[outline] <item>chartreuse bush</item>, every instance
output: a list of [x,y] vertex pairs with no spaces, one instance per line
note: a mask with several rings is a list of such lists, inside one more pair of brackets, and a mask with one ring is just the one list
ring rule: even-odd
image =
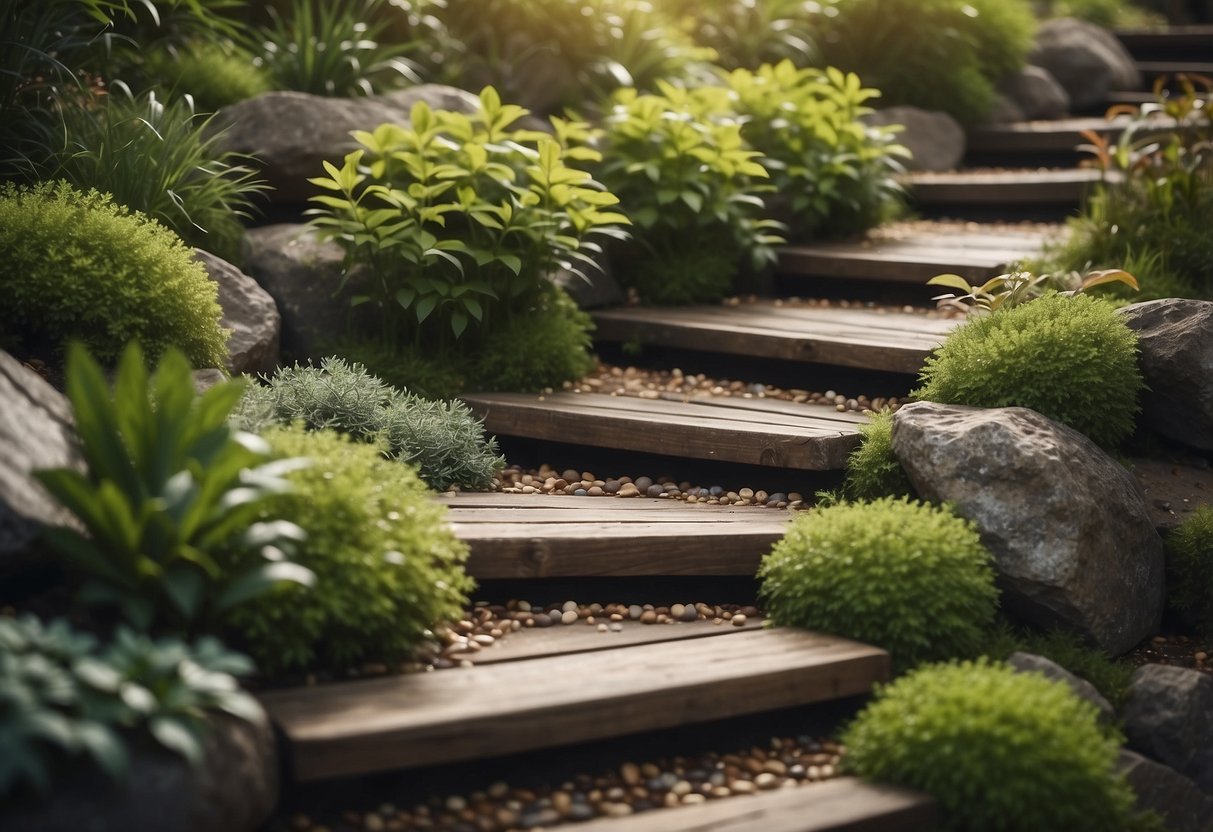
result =
[[367,661],[400,661],[428,637],[433,626],[458,619],[473,583],[461,568],[468,551],[444,523],[444,510],[409,466],[385,459],[379,446],[356,442],[332,431],[308,432],[298,427],[272,429],[265,435],[276,453],[285,457],[309,457],[313,464],[288,476],[294,489],[276,497],[264,508],[264,519],[283,517],[298,523],[307,533],[295,557],[316,574],[316,591],[306,595],[289,585],[234,611],[230,619],[233,636],[249,651],[263,671],[272,674],[296,670],[345,670]]
[[1170,604],[1202,631],[1206,636],[1213,637],[1213,506],[1205,505],[1199,508],[1168,534],[1165,541],[1166,546]]
[[223,367],[227,359],[226,334],[221,327],[216,285],[177,236],[145,216],[115,205],[108,196],[57,182],[26,188],[0,185],[0,249],[6,254],[0,261],[0,292],[4,297],[1,331],[21,349],[57,352],[67,340],[80,340],[102,363],[113,364],[129,341],[138,340],[152,360],[171,346],[179,347],[194,367]]
[[847,467],[842,492],[844,497],[851,500],[870,500],[888,496],[901,497],[914,497],[916,492],[904,469],[894,454],[892,444],[893,411],[887,410],[873,415],[869,423],[860,426],[860,445],[848,456]]
[[1036,23],[1030,4],[1024,0],[833,0],[826,14],[820,15],[817,41],[825,64],[859,73],[865,83],[882,91],[885,105],[912,105],[926,109],[947,111],[964,124],[978,123],[988,115],[996,99],[996,85],[1003,76],[1022,68],[1033,41]]
[[211,114],[221,108],[255,96],[272,88],[271,80],[265,71],[254,63],[253,53],[233,43],[208,40],[194,40],[149,53],[146,58],[146,69],[172,99],[190,95],[198,112]]
[[397,389],[370,375],[362,365],[349,364],[339,358],[324,359],[320,368],[298,366],[280,368],[266,384],[248,387],[234,416],[235,424],[246,430],[259,431],[271,424],[303,423],[308,429],[332,429],[359,439],[383,443],[392,457],[415,467],[420,478],[440,491],[453,485],[473,489],[487,489],[504,463],[494,439],[484,435],[483,424],[461,401],[432,401]]
[[254,699],[239,688],[233,675],[247,675],[253,667],[246,657],[229,651],[211,637],[190,643],[171,637],[154,640],[121,627],[110,644],[100,647],[92,636],[75,633],[64,619],[45,625],[29,614],[19,619],[0,617],[0,749],[0,801],[32,793],[44,798],[52,794],[56,781],[79,775],[77,764],[83,759],[120,783],[128,773],[127,743],[145,737],[196,765],[202,759],[208,712],[224,712],[253,723],[265,719]]
[[85,604],[114,607],[125,622],[142,631],[155,626],[188,632],[214,630],[221,617],[282,581],[311,584],[311,573],[288,559],[282,548],[301,539],[300,528],[263,511],[268,497],[287,487],[281,475],[298,466],[299,460],[270,461],[269,450],[257,437],[236,432],[226,422],[242,391],[237,382],[219,384],[196,397],[188,364],[178,352],[169,351],[149,379],[141,351],[133,344],[122,356],[111,394],[100,367],[78,345],[69,350],[66,381],[87,471],[57,469],[34,472],[41,484],[75,516],[81,528],[57,527],[46,529],[46,540],[58,551]]
[[940,829],[955,832],[1097,832],[1132,829],[1134,795],[1127,783],[1114,772],[1119,743],[1098,725],[1096,708],[1061,685],[1034,674],[1022,674],[1005,665],[982,660],[920,667],[880,690],[876,699],[861,712],[842,737],[848,749],[845,765],[850,771],[868,779],[921,790],[935,798],[941,814]]
[[1132,433],[1143,383],[1136,359],[1137,339],[1108,301],[1086,295],[1067,296],[1052,294],[1018,306],[975,317],[951,333],[935,354],[928,358],[919,378],[923,385],[912,393],[920,400],[980,407],[1027,407],[1083,433],[1101,445],[1112,447]]
[[997,597],[991,560],[973,525],[943,509],[905,499],[884,498],[868,503],[850,503],[815,509],[796,518],[785,535],[764,558],[759,571],[761,591],[769,616],[778,624],[816,629],[872,643],[889,651],[896,666],[904,669],[923,661],[977,654],[983,642],[983,633],[995,616]]
[[816,66],[821,64],[816,42],[815,21],[823,6],[814,0],[762,0],[758,2],[743,0],[662,0],[661,7],[693,36],[696,43],[715,50],[717,64],[727,68],[755,68],[763,64],[789,59],[799,66]]

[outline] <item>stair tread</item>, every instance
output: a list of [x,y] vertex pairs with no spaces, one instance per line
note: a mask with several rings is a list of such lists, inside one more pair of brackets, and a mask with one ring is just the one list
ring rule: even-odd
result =
[[[754,575],[763,554],[785,533],[789,517],[786,512],[755,506],[727,506],[692,504],[661,498],[601,498],[516,494],[462,494],[442,498],[449,507],[448,519],[456,535],[471,548],[466,570],[477,579],[662,575]],[[653,557],[653,547],[659,548],[660,557]]]
[[889,659],[885,651],[853,641],[803,630],[725,628],[709,639],[696,635],[660,643],[625,644],[616,649],[541,656],[434,673],[419,673],[262,693],[260,700],[286,739],[285,746],[297,779],[305,781],[461,761],[527,751],[820,702],[862,694],[889,677]]
[[924,794],[894,787],[866,783],[855,778],[841,778],[809,785],[628,816],[553,827],[551,832],[704,832],[839,832],[903,832],[933,829],[936,817],[933,801]]
[[483,421],[489,433],[675,456],[806,470],[841,470],[859,439],[858,429],[869,417],[853,412],[840,412],[824,406],[793,403],[760,398],[700,397],[682,401],[588,393],[558,393],[543,395],[504,393],[467,395],[462,398]]

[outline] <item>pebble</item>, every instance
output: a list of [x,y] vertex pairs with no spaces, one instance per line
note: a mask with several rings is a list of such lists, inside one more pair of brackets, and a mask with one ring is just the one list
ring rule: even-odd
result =
[[732,623],[734,626],[741,627],[746,625],[747,621],[747,615],[739,613],[732,616]]
[[754,785],[761,790],[767,790],[777,788],[780,784],[780,778],[768,771],[764,771],[754,778]]
[[561,624],[570,625],[576,623],[579,619],[579,615],[575,609],[566,611],[561,614]]

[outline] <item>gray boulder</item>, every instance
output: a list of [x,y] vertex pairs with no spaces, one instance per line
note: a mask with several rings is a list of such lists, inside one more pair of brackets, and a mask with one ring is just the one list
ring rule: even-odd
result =
[[1192,780],[1204,793],[1213,795],[1213,710],[1213,676],[1192,669],[1163,665],[1146,665],[1133,672],[1123,713],[1127,740],[1130,747],[1174,769]]
[[1004,78],[1000,85],[1000,92],[1015,103],[1026,119],[1055,119],[1066,115],[1070,107],[1070,96],[1047,69],[1038,66],[1026,65],[1019,71]]
[[1028,117],[1015,101],[1004,93],[997,93],[993,107],[985,119],[988,124],[995,125],[1010,124],[1025,121]]
[[352,314],[354,329],[365,330],[373,321],[368,307],[350,308],[349,297],[357,291],[358,282],[355,276],[341,290],[343,252],[336,243],[319,241],[308,226],[297,224],[280,224],[251,229],[246,234],[245,266],[246,270],[273,299],[281,315],[281,348],[294,360],[318,359],[332,353],[329,344],[349,330]]
[[212,280],[218,284],[219,302],[223,311],[221,325],[231,331],[227,344],[229,356],[226,368],[233,374],[247,373],[251,374],[271,373],[278,365],[281,319],[273,298],[253,280],[234,266],[210,253],[197,248],[195,257],[203,264]]
[[196,394],[200,395],[215,386],[228,380],[228,376],[223,371],[216,368],[207,368],[203,369],[197,369],[192,372],[192,380],[194,389]]
[[1121,749],[1116,765],[1117,773],[1123,775],[1135,792],[1137,809],[1154,811],[1163,818],[1166,829],[1172,832],[1209,832],[1213,827],[1213,799],[1200,791],[1193,782],[1171,768],[1127,749]]
[[84,471],[85,463],[77,445],[70,402],[36,373],[8,354],[0,351],[0,575],[19,570],[27,564],[30,547],[37,539],[43,525],[71,525],[76,521],[30,475],[33,470],[64,467]]
[[956,120],[946,113],[926,110],[910,106],[896,106],[876,111],[864,117],[863,121],[876,126],[902,125],[905,129],[897,135],[897,141],[908,148],[913,155],[906,163],[909,170],[932,171],[942,171],[955,169],[964,155],[966,148],[966,139],[964,130]]
[[323,175],[323,160],[339,164],[346,154],[358,147],[350,133],[357,130],[369,131],[384,123],[408,124],[412,106],[423,100],[433,108],[472,113],[478,105],[478,99],[470,93],[449,86],[426,84],[382,95],[353,98],[332,98],[291,91],[269,92],[222,109],[211,122],[211,129],[224,131],[217,142],[220,149],[254,156],[259,160],[263,175],[272,187],[269,197],[275,203],[302,203],[318,191],[306,179]]
[[1164,571],[1162,544],[1133,476],[1084,435],[1026,408],[982,409],[918,401],[897,411],[893,426],[893,449],[919,494],[928,499],[953,503],[959,514],[974,522],[993,555],[1006,610],[1037,627],[1063,627],[1082,634],[1111,654],[1121,654],[1157,630],[1163,609]]
[[1138,333],[1141,370],[1150,393],[1143,397],[1142,417],[1147,424],[1165,436],[1205,450],[1213,450],[1213,302],[1200,300],[1164,299],[1131,305],[1120,310],[1127,325]]
[[1024,652],[1015,652],[1007,660],[1010,665],[1021,672],[1028,673],[1039,673],[1051,681],[1065,684],[1078,696],[1094,705],[1098,709],[1101,720],[1110,723],[1115,720],[1115,711],[1113,707],[1091,683],[1072,673],[1046,657]]
[[1131,55],[1112,33],[1096,25],[1072,18],[1058,18],[1043,23],[1038,31],[1034,48],[1028,57],[1028,63],[1048,71],[1069,96],[1071,106],[1076,109],[1100,106],[1106,102],[1110,91],[1138,89],[1143,81]]

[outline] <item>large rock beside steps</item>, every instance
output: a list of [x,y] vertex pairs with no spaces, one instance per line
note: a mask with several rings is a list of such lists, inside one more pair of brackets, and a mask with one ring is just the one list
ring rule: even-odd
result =
[[1005,608],[1013,615],[1041,628],[1062,627],[1082,634],[1112,654],[1122,654],[1157,631],[1163,607],[1164,569],[1162,545],[1134,477],[1085,436],[1026,408],[984,409],[920,402],[901,408],[893,419],[893,449],[920,496],[951,503],[960,515],[974,522],[994,559]]
[[899,125],[905,128],[896,135],[896,141],[910,150],[913,157],[905,163],[909,170],[930,171],[944,171],[956,169],[966,151],[966,137],[963,127],[951,116],[944,112],[924,110],[913,106],[895,106],[879,110],[864,117],[865,122],[876,126]]
[[1089,702],[1096,707],[1102,720],[1108,723],[1115,722],[1115,710],[1105,697],[1088,681],[1078,676],[1044,656],[1023,652],[1015,652],[1007,659],[1007,663],[1022,673],[1038,673],[1051,681],[1066,685],[1077,696]]
[[1117,772],[1123,775],[1135,792],[1137,810],[1142,811],[1155,811],[1164,821],[1167,832],[1210,832],[1213,828],[1213,799],[1199,790],[1193,782],[1171,768],[1130,750],[1121,749],[1116,766]]
[[1193,669],[1162,665],[1146,665],[1137,669],[1131,678],[1124,710],[1125,734],[1131,747],[1172,768],[1190,779],[1206,794],[1213,795],[1213,705],[1213,676]]
[[1072,107],[1078,109],[1103,106],[1106,102],[1109,92],[1138,89],[1142,83],[1140,74],[1130,53],[1112,33],[1096,25],[1073,18],[1058,18],[1043,23],[1037,33],[1035,45],[1028,57],[1028,63],[1046,69],[1067,93]]
[[226,368],[233,374],[272,373],[279,361],[279,350],[281,319],[273,298],[251,278],[226,261],[198,248],[195,257],[203,264],[212,280],[218,284],[219,300],[222,311],[221,325],[231,331],[227,344],[229,356]]
[[1213,450],[1213,301],[1182,299],[1163,299],[1131,305],[1120,310],[1127,325],[1138,333],[1141,370],[1150,393],[1143,397],[1142,417],[1148,425],[1165,436],[1201,449]]
[[1070,96],[1048,70],[1038,66],[1026,65],[1019,71],[1003,79],[999,88],[1001,93],[1009,98],[1018,108],[1026,119],[1056,119],[1066,115],[1070,107]]

